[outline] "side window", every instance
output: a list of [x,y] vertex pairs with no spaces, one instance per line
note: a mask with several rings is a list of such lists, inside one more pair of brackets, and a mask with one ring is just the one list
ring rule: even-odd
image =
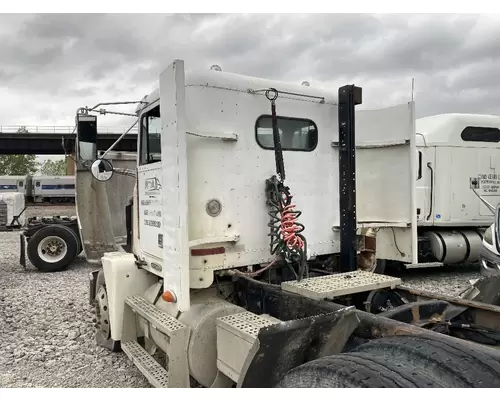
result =
[[35,187],[40,187],[40,181],[37,181],[35,185],[37,186]]
[[154,163],[161,161],[161,132],[160,109],[159,105],[141,116],[140,126],[141,138],[141,150],[140,163],[141,165]]
[[[312,120],[284,117],[277,117],[281,144],[283,150],[300,151],[311,151],[316,148],[318,141],[318,130],[316,125]],[[256,122],[256,138],[257,142],[263,149],[274,150],[273,132],[272,125],[272,119],[270,115],[263,115],[258,118]]]
[[23,187],[23,181],[19,181],[18,185],[19,187]]
[[461,137],[464,141],[485,142],[495,143],[500,142],[500,131],[498,128],[484,127],[467,127],[461,132]]

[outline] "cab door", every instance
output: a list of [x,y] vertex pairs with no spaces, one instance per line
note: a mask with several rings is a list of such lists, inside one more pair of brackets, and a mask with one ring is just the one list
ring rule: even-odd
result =
[[186,126],[185,103],[185,74],[183,61],[177,59],[160,74],[160,99],[149,106],[140,117],[141,147],[138,171],[139,214],[138,219],[140,252],[147,263],[149,271],[163,277],[164,290],[173,292],[177,300],[175,304],[179,311],[188,311],[190,304],[188,221]]
[[139,193],[138,206],[139,214],[138,218],[140,251],[143,258],[153,258],[149,261],[154,262],[153,267],[161,277],[163,232],[162,234],[162,192],[161,131],[160,104],[157,100],[143,112],[140,118],[140,153],[138,171],[138,195]]

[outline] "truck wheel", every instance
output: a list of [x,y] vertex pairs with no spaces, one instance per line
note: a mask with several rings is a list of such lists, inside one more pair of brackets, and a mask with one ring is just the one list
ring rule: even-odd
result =
[[438,377],[445,387],[500,387],[500,363],[485,354],[469,348],[465,345],[458,344],[447,340],[429,339],[413,336],[394,336],[373,340],[352,350],[352,354],[357,353],[371,354],[381,358],[387,363],[391,362],[404,363],[409,366],[418,374],[428,374]]
[[81,254],[83,250],[83,246],[81,242],[81,239],[79,233],[75,232],[72,228],[64,226],[66,228],[74,235],[78,247],[76,255],[77,256]]
[[109,314],[109,307],[106,287],[104,279],[104,275],[101,270],[98,274],[96,282],[95,310],[96,314],[96,343],[100,346],[105,348],[113,352],[117,352],[121,350],[121,342],[111,339],[111,328]]
[[275,387],[286,388],[401,388],[430,387],[436,386],[433,378],[426,376],[416,376],[411,370],[396,362],[386,363],[380,358],[370,355],[358,353],[344,353],[317,359],[304,364],[289,371]]
[[50,225],[41,229],[29,238],[27,246],[27,254],[30,261],[37,269],[43,272],[54,272],[64,270],[73,260],[77,256],[78,242],[75,238],[75,235],[69,232],[67,228],[56,225]]
[[396,387],[500,387],[500,363],[483,354],[454,343],[449,344],[439,340],[430,340],[414,336],[395,336],[377,339],[361,345],[350,352],[326,357],[306,363],[288,372],[279,383],[278,387],[381,387],[385,388]]
[[79,255],[83,250],[83,248],[79,234],[73,229],[71,227],[64,225],[60,224],[62,225],[58,225],[63,229],[65,229],[74,236],[75,241],[77,244],[77,252],[75,257]]

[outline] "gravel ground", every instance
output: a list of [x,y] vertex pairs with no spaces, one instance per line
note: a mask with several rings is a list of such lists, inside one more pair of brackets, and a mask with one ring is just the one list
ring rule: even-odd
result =
[[[88,302],[88,273],[96,268],[80,257],[65,271],[52,274],[39,273],[29,262],[25,271],[19,264],[19,232],[0,232],[0,387],[151,387],[146,380],[123,353],[112,353],[95,345],[94,337],[94,313]],[[405,273],[402,278],[405,284],[418,288],[450,295],[457,295],[469,286],[469,280],[480,277],[478,267],[465,267],[460,268],[411,271]],[[54,207],[31,207],[27,210],[27,216],[42,215],[74,216],[74,206],[58,206]]]
[[455,267],[425,269],[408,271],[404,272],[402,279],[405,285],[413,287],[417,289],[453,296],[457,296],[470,286],[470,280],[474,280],[480,278],[480,273],[479,264],[474,265],[466,265]]
[[[39,273],[29,262],[25,271],[19,264],[19,232],[0,232],[0,387],[151,387],[123,353],[115,354],[96,346],[93,333],[94,327],[94,313],[88,302],[88,274],[96,267],[90,265],[82,258],[77,259],[68,270],[52,274]],[[28,216],[39,215],[73,215],[74,207],[38,207],[29,210]]]

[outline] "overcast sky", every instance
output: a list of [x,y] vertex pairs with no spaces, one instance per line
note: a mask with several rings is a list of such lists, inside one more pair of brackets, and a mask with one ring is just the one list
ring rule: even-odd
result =
[[[156,87],[159,71],[175,58],[185,59],[187,69],[208,67],[217,63],[226,71],[300,83],[306,79],[314,86],[330,87],[334,92],[342,84],[354,83],[364,88],[364,102],[367,107],[384,106],[411,99],[411,78],[416,78],[416,95],[418,116],[450,112],[500,113],[500,25],[498,17],[483,15],[375,15],[364,14],[228,15],[195,14],[189,15],[82,15],[7,15],[0,15],[0,125],[72,125],[77,107],[112,100],[138,100]],[[113,125],[122,121],[100,118],[100,125]]]

